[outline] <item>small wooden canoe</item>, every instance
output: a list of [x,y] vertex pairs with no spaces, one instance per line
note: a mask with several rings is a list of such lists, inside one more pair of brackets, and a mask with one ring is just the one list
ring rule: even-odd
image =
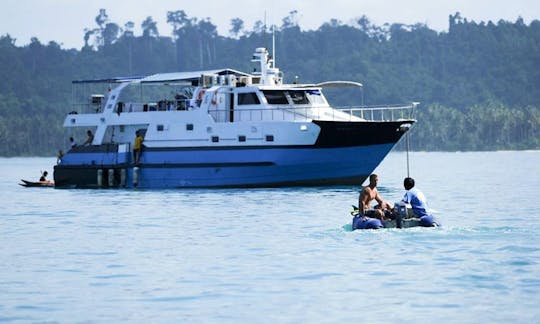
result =
[[54,182],[52,181],[42,181],[34,182],[22,179],[20,180],[23,182],[18,184],[24,187],[39,187],[46,188],[54,187]]

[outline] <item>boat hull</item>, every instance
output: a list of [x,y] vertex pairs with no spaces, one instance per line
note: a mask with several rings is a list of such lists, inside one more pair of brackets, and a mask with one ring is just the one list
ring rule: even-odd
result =
[[[305,148],[281,148],[213,150],[152,151],[144,153],[142,163],[136,166],[128,163],[108,164],[94,163],[75,165],[56,165],[54,175],[56,187],[129,187],[152,188],[209,187],[267,187],[300,186],[360,185],[378,165],[394,145],[384,144],[364,147],[328,148],[313,149]],[[109,181],[109,170],[112,170],[112,181]],[[122,172],[125,176],[122,182]]]
[[144,147],[140,162],[135,166],[132,161],[130,152],[118,150],[119,146],[108,144],[99,146],[79,147],[69,152],[55,168],[54,176],[57,187],[79,187],[83,188],[106,187],[173,188],[212,187],[269,187],[304,186],[360,185],[379,164],[404,133],[398,129],[403,122],[339,122],[313,121],[321,130],[315,142],[310,145],[274,145],[270,144],[246,146],[237,144],[223,146],[175,147]]

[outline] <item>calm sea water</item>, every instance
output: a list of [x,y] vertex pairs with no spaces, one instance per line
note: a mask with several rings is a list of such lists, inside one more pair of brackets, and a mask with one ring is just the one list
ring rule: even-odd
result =
[[[527,152],[447,153],[411,153],[411,173],[445,227],[439,228],[388,229],[376,231],[350,231],[350,204],[356,204],[359,187],[304,188],[231,190],[65,190],[24,188],[17,185],[19,179],[38,179],[40,170],[52,171],[53,158],[0,158],[0,194],[3,198],[0,214],[0,322],[164,322],[293,323],[372,322],[527,323],[540,321],[540,151]],[[403,196],[402,180],[406,173],[405,153],[392,153],[378,168],[380,191],[385,199],[396,202]]]

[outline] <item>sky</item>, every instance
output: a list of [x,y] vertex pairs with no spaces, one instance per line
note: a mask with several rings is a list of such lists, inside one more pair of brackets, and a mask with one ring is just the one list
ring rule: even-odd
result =
[[367,16],[371,22],[379,26],[388,23],[400,23],[407,24],[424,23],[429,27],[440,32],[448,30],[448,15],[460,12],[462,17],[478,22],[490,20],[496,22],[501,19],[513,22],[521,16],[528,25],[532,20],[540,20],[540,1],[536,0],[301,0],[208,0],[204,1],[164,0],[2,0],[0,7],[0,36],[8,34],[16,40],[16,46],[23,46],[29,43],[32,37],[37,37],[43,44],[53,40],[65,48],[81,48],[83,44],[84,28],[96,28],[95,18],[101,8],[106,9],[110,21],[123,27],[126,22],[132,21],[136,24],[135,35],[141,35],[140,26],[145,17],[151,16],[156,21],[159,33],[163,36],[171,36],[171,27],[166,22],[166,11],[184,10],[188,16],[200,19],[208,18],[217,26],[219,35],[229,36],[230,20],[237,17],[244,21],[246,29],[251,30],[256,20],[265,21],[269,24],[281,25],[284,17],[294,10],[298,11],[298,21],[301,28],[305,30],[316,29],[333,18],[345,23],[350,23],[363,15]]

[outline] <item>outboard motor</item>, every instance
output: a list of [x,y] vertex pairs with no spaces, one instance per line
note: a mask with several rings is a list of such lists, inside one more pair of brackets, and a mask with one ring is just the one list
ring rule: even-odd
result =
[[394,203],[394,207],[392,213],[395,218],[397,228],[402,228],[403,226],[403,219],[407,218],[414,217],[414,213],[412,211],[412,206],[409,204],[402,201],[401,201]]
[[419,217],[414,213],[411,205],[402,201],[394,203],[393,215],[394,214],[396,218],[396,225],[398,228],[402,228],[404,218],[405,219],[417,219],[419,226],[427,227],[431,227],[440,226],[440,225],[434,217],[430,215]]
[[414,217],[414,214],[412,210],[412,206],[408,203],[402,201],[401,201],[394,203],[393,214],[397,216],[401,216],[401,218],[405,218]]

